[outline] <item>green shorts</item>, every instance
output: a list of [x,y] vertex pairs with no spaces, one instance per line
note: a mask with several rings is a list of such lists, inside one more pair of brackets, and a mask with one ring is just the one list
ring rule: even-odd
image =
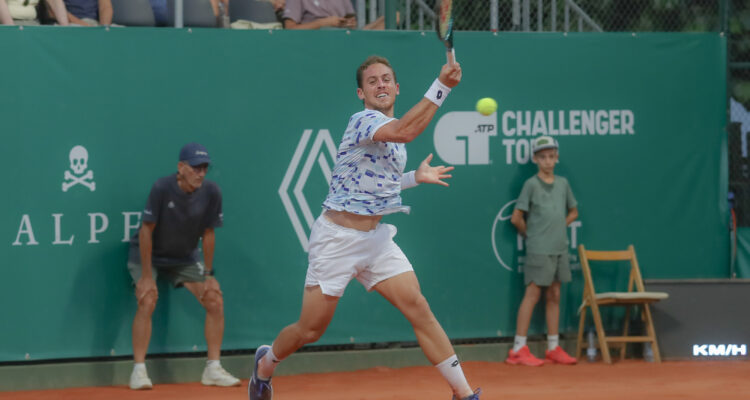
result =
[[[185,265],[165,266],[152,267],[152,274],[155,280],[160,276],[169,281],[175,288],[180,287],[186,282],[205,282],[205,277],[203,274],[205,267],[202,262],[195,262],[197,263]],[[142,271],[142,265],[137,263],[128,262],[128,269],[135,284],[140,279]]]
[[541,287],[550,286],[554,281],[558,281],[562,283],[571,281],[571,271],[569,261],[569,255],[566,253],[557,255],[533,254],[526,254],[524,269],[524,275],[525,285],[529,285],[532,282]]

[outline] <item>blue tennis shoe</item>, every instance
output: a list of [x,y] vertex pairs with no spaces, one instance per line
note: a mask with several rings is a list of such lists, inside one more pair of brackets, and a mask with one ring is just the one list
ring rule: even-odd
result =
[[263,345],[256,350],[254,358],[254,367],[253,374],[248,385],[248,392],[249,400],[272,400],[273,396],[273,389],[271,383],[271,379],[266,380],[262,380],[258,378],[257,372],[260,361],[263,357],[271,348],[269,345]]
[[481,394],[481,389],[479,388],[477,388],[473,394],[467,397],[460,399],[459,399],[454,395],[452,398],[452,400],[479,400],[479,394]]

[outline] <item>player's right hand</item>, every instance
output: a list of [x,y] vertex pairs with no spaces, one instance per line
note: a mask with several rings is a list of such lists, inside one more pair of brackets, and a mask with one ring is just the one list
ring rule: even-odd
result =
[[460,82],[462,75],[462,71],[459,63],[457,62],[453,64],[447,64],[443,65],[439,77],[440,82],[447,86],[451,88],[455,87]]
[[156,283],[153,277],[141,276],[136,283],[136,297],[139,302],[147,294],[152,291],[158,295]]

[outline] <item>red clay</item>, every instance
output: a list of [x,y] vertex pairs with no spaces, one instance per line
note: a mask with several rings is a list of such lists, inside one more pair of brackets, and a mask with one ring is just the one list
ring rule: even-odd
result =
[[[502,363],[470,362],[462,364],[471,384],[483,388],[482,400],[634,400],[655,399],[750,400],[750,361],[665,362],[657,364],[634,360],[619,362],[613,365],[584,362],[575,366],[547,365],[537,368],[506,365]],[[348,372],[274,377],[275,400],[449,400],[451,395],[447,385],[433,367],[412,367],[400,369],[379,368]],[[213,400],[246,399],[246,380],[242,387],[218,388],[203,387],[199,383],[158,385],[151,391],[134,392],[124,386],[17,392],[0,392],[0,399],[27,400],[70,400],[93,399],[122,400]]]

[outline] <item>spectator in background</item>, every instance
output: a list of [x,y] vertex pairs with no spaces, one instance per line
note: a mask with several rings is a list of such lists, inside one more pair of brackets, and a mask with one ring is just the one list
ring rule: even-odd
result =
[[12,18],[11,18],[7,3],[6,4],[5,0],[0,0],[0,24],[5,25],[14,25]]
[[217,19],[217,27],[229,28],[229,0],[210,0],[212,8],[214,14]]
[[283,27],[284,21],[284,17],[285,5],[286,1],[284,0],[269,0],[269,1],[272,5],[273,6],[277,21],[281,23]]
[[150,0],[154,15],[156,26],[168,26],[168,13],[166,0]]
[[[350,0],[286,0],[283,16],[283,24],[285,29],[306,29],[339,28],[353,29],[357,27],[357,21],[354,9]],[[384,18],[380,16],[377,20],[365,26],[364,29],[384,29]]]
[[[229,17],[228,13],[229,7],[229,0],[210,0],[211,5],[214,16],[217,18],[217,27],[229,27]],[[167,0],[150,0],[151,5],[154,13],[155,21],[157,26],[169,26],[169,20],[167,4]]]
[[68,18],[71,24],[75,24],[84,26],[112,25],[113,10],[111,0],[64,0]]
[[10,16],[12,19],[11,24],[20,25],[40,25],[42,22],[40,17],[45,7],[53,11],[55,15],[60,15],[61,17],[56,19],[56,23],[60,25],[69,25],[69,22],[63,0],[46,0],[42,5],[39,0],[8,0],[7,5]]

